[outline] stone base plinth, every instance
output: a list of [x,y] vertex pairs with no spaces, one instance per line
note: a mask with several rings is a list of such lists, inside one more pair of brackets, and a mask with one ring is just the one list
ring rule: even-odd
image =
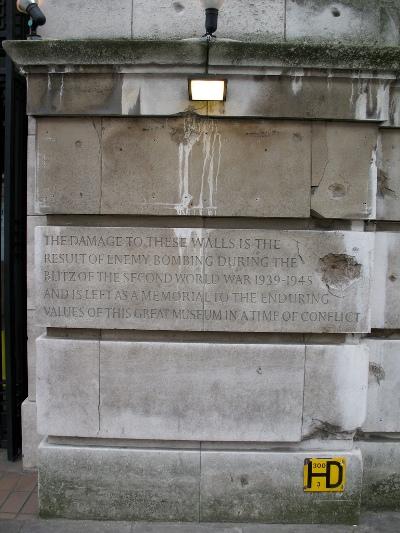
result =
[[[127,520],[144,520],[208,522],[311,523],[357,523],[359,514],[362,479],[362,460],[360,450],[341,452],[290,451],[286,452],[214,449],[206,449],[193,442],[191,447],[177,449],[106,446],[88,445],[75,440],[74,445],[49,444],[46,440],[40,445],[39,494],[41,516],[80,519]],[[303,489],[303,466],[305,457],[344,456],[347,460],[347,482],[343,493],[306,493]]]
[[400,511],[400,438],[389,440],[389,433],[386,442],[384,434],[380,434],[375,436],[374,440],[365,441],[361,441],[357,443],[362,451],[364,466],[362,501],[362,508],[373,511]]

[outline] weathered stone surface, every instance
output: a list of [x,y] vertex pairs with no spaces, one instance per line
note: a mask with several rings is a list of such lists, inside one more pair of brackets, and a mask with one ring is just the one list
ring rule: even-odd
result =
[[389,116],[387,121],[383,125],[383,127],[393,127],[397,128],[400,127],[400,87],[398,82],[394,82],[390,90],[389,103]]
[[70,118],[66,120],[62,118],[37,119],[37,153],[38,161],[37,170],[36,199],[38,208],[42,214],[55,213],[77,213],[92,214],[99,213],[100,207],[101,185],[101,123],[99,119]]
[[339,345],[335,346],[319,345],[306,345],[306,356],[304,394],[303,439],[320,438],[351,438],[353,432],[362,425],[366,417],[368,382],[368,351],[364,345]]
[[[286,38],[291,39],[314,40],[371,44],[398,44],[398,38],[398,17],[395,2],[379,2],[371,0],[344,0],[334,5],[330,1],[310,0],[305,1],[291,0],[287,3],[282,0],[257,0],[246,6],[238,0],[232,0],[221,8],[217,37],[253,41],[262,41],[274,39],[284,39],[286,25]],[[83,4],[75,0],[65,5],[47,1],[43,7],[48,21],[40,30],[41,35],[48,39],[102,38],[129,37],[144,39],[177,39],[199,37],[204,33],[204,13],[200,3],[192,0],[183,0],[171,2],[164,0],[123,0],[116,6],[109,7],[106,0],[95,1],[89,0]]]
[[37,402],[38,432],[43,435],[78,436],[95,436],[99,429],[99,341],[89,340],[70,340],[41,337],[37,340]]
[[[358,449],[350,452],[326,451],[322,454],[317,452],[255,452],[203,451],[201,461],[201,521],[211,521],[293,523],[357,523],[358,519],[362,480],[362,464],[361,455]],[[347,483],[343,493],[304,493],[303,488],[303,467],[305,458],[320,457],[345,457],[347,461]]]
[[27,399],[22,403],[21,410],[22,434],[22,449],[23,469],[32,469],[37,468],[38,460],[38,448],[43,437],[37,433],[37,417],[36,402],[30,401]]
[[[196,37],[201,37],[204,33],[204,12],[200,2],[189,0],[172,1],[166,0],[134,0],[133,5],[133,18],[132,33],[134,38],[161,39],[178,39]],[[225,38],[242,40],[259,41],[274,39],[284,39],[284,10],[285,4],[284,0],[256,0],[246,5],[240,0],[230,0],[229,4],[224,5],[220,11],[217,32],[218,38]]]
[[165,70],[172,67],[168,65],[136,67],[142,70],[149,69],[151,74],[129,72],[129,68],[119,67],[120,72],[108,71],[104,67],[101,73],[72,71],[67,73],[60,67],[61,72],[32,73],[28,74],[29,91],[27,105],[27,113],[37,116],[50,115],[146,116],[173,115],[185,113],[215,117],[245,117],[347,120],[388,121],[397,116],[394,83],[394,75],[386,74],[377,79],[366,72],[355,77],[353,71],[337,71],[331,68],[319,69],[309,69],[300,64],[297,68],[279,65],[249,66],[244,64],[239,76],[236,62],[225,65],[225,60],[217,55],[215,59],[216,65],[209,68],[211,74],[228,77],[227,101],[223,102],[195,102],[189,100],[187,81],[189,76],[201,75],[205,68],[203,64],[182,64],[174,75],[165,76]]
[[28,397],[30,401],[36,401],[36,339],[46,331],[45,328],[36,325],[36,310],[27,310],[27,354],[28,376]]
[[286,14],[286,34],[288,39],[299,39],[325,41],[333,40],[357,44],[378,44],[380,40],[380,5],[376,0],[350,1],[344,0],[336,4],[328,0],[288,0]]
[[301,428],[304,370],[304,345],[213,344],[109,342],[102,341],[100,351],[101,356],[100,373],[100,435],[109,438],[121,438],[208,441],[299,441],[301,437]]
[[[35,133],[30,133],[27,138],[27,215],[37,215],[35,203],[36,193],[35,189],[36,185],[36,161],[37,163],[36,154],[36,125],[35,128]],[[36,123],[35,119],[29,117],[28,123],[31,129],[32,120]]]
[[27,310],[33,310],[36,306],[36,295],[35,272],[35,227],[46,225],[46,216],[28,216],[27,219],[27,286]]
[[371,510],[383,511],[384,510],[399,510],[400,494],[400,440],[390,442],[385,442],[380,439],[376,441],[361,441],[356,444],[361,448],[364,465],[362,501],[362,507]]
[[[389,116],[389,96],[391,79],[372,79],[367,75],[355,77],[353,72],[337,74],[332,68],[321,71],[316,69],[312,71],[301,66],[297,68],[274,69],[265,67],[266,75],[237,75],[237,66],[234,62],[231,66],[209,68],[212,73],[221,75],[222,67],[224,73],[234,74],[228,81],[228,96],[226,101],[221,103],[209,103],[208,112],[210,116],[220,116],[282,117],[304,119],[335,119],[359,121],[364,120],[374,121],[379,120],[387,120]],[[247,67],[246,71],[252,71],[251,67]]]
[[169,450],[71,446],[59,446],[42,443],[39,452],[39,503],[41,516],[80,519],[113,520],[150,520],[197,521],[199,516],[200,450]]
[[366,339],[364,341],[370,352],[369,367],[368,407],[366,420],[361,429],[366,432],[400,432],[400,340]]
[[311,199],[311,209],[318,215],[325,218],[331,218],[368,219],[375,218],[376,186],[377,169],[376,164],[376,150],[378,129],[376,125],[327,123],[315,123],[312,128],[312,177],[313,193]]
[[347,332],[365,332],[369,329],[370,258],[373,238],[372,233],[343,232],[203,229],[56,227],[46,227],[37,229],[36,264],[38,307],[38,324],[47,326],[84,328],[231,331]]
[[73,39],[85,37],[86,38],[131,38],[132,0],[120,0],[116,3],[111,3],[107,0],[91,0],[83,2],[79,0],[70,0],[66,3],[61,3],[54,1],[46,1],[43,7],[46,17],[46,24],[40,28],[39,32],[44,39]]
[[188,117],[164,119],[135,119],[129,120],[103,119],[102,194],[101,213],[137,214],[278,217],[308,217],[310,210],[310,176],[311,172],[310,125],[293,122],[228,120],[224,121]]
[[378,176],[377,199],[377,220],[400,220],[400,130],[396,129],[381,129],[378,159]]
[[375,254],[374,269],[372,279],[372,302],[373,302],[371,319],[372,327],[377,328],[395,329],[400,327],[400,256],[399,252],[400,246],[400,234],[393,232],[377,232],[375,239]]
[[[63,73],[33,74],[28,75],[29,87],[27,106],[27,114],[42,115],[74,115],[78,114],[107,116],[112,115],[134,116],[147,115],[155,116],[160,115],[173,115],[184,112],[188,113],[207,114],[208,107],[207,102],[195,102],[189,101],[188,90],[188,76],[204,73],[204,66],[190,65],[181,65],[179,69],[188,73],[165,77],[165,74],[153,73],[150,77],[142,74],[118,73],[114,72],[82,74],[78,73]],[[171,67],[167,65],[158,67],[161,71]]]

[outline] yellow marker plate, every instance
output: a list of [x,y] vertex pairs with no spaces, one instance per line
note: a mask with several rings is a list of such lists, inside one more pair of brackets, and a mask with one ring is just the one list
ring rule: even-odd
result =
[[304,460],[304,492],[343,492],[346,481],[346,458],[342,457],[334,457],[332,458],[309,458]]

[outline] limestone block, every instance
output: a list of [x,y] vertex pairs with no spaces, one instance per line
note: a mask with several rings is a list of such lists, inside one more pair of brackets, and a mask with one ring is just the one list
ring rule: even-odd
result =
[[36,400],[36,339],[46,332],[45,328],[36,325],[36,310],[28,310],[27,315],[27,353],[28,375],[28,397],[31,402]]
[[286,14],[286,35],[288,40],[297,39],[324,41],[332,40],[355,44],[378,44],[380,40],[380,3],[375,0],[364,0],[360,1],[350,0],[343,0],[333,4],[331,0],[288,0]]
[[378,176],[377,199],[377,220],[400,220],[400,130],[396,129],[382,129],[380,136],[380,143],[378,159]]
[[364,232],[248,230],[192,228],[72,227],[50,226],[37,229],[36,264],[38,307],[38,324],[45,326],[80,328],[180,330],[199,331],[251,331],[337,333],[370,331],[370,265],[374,235]]
[[[228,78],[227,101],[220,103],[209,103],[208,112],[209,116],[222,116],[274,117],[305,119],[318,119],[367,121],[388,120],[389,112],[390,79],[372,79],[367,75],[356,77],[349,75],[337,75],[332,69],[316,70],[312,73],[306,68],[285,68],[283,73],[280,69],[264,68],[266,75],[253,76],[237,75],[237,65],[233,59],[231,65],[225,57],[219,58],[217,49],[215,53],[215,67],[210,67],[210,72],[220,76],[222,67],[225,74],[233,74]],[[220,62],[228,64],[221,66]],[[247,71],[252,69],[245,66]]]
[[64,436],[95,436],[99,428],[99,415],[98,411],[99,397],[99,341],[91,340],[70,340],[40,337],[37,341],[37,402],[38,432],[43,435]]
[[100,436],[110,438],[122,438],[203,441],[299,441],[301,437],[301,428],[304,370],[304,346],[298,345],[221,344],[179,343],[102,342],[100,350],[101,355],[100,376]]
[[42,115],[97,115],[104,116],[115,115],[132,116],[149,115],[153,116],[162,115],[173,115],[184,112],[188,113],[207,114],[208,107],[206,102],[190,102],[188,94],[188,76],[204,73],[204,64],[199,50],[193,59],[194,64],[184,65],[178,65],[179,73],[173,76],[165,74],[166,69],[171,69],[170,65],[157,67],[163,73],[154,73],[150,76],[137,73],[92,73],[88,74],[68,73],[28,74],[29,90],[27,104],[27,114]]
[[[360,450],[341,452],[267,452],[201,451],[201,501],[200,520],[207,522],[217,521],[240,522],[291,523],[344,523],[355,524],[358,520],[362,481],[362,463]],[[345,457],[347,461],[347,482],[343,493],[306,493],[303,489],[303,467],[305,458],[320,457],[338,457]]]
[[32,469],[37,468],[38,462],[38,448],[43,437],[39,435],[38,436],[36,423],[37,419],[36,403],[28,400],[26,400],[22,403],[21,410],[22,432],[22,444],[23,466],[24,469]]
[[28,216],[27,219],[27,310],[33,310],[36,306],[36,296],[35,273],[35,228],[38,226],[42,226],[46,224],[46,216]]
[[400,87],[398,82],[394,82],[390,88],[389,105],[389,116],[387,121],[383,125],[383,127],[393,127],[397,128],[400,127]]
[[310,148],[310,126],[296,122],[226,120],[222,121],[189,117],[162,119],[103,119],[102,194],[101,213],[132,214],[280,217],[309,217],[311,160]]
[[[204,12],[199,1],[187,0],[174,1],[164,0],[133,0],[133,19],[132,32],[134,38],[159,39],[178,39],[196,37],[201,37],[204,33]],[[256,0],[244,5],[241,0],[231,0],[220,9],[217,34],[220,39],[225,38],[249,41],[260,41],[284,38],[284,0]]]
[[385,442],[380,439],[376,441],[361,441],[357,443],[361,450],[363,459],[364,467],[362,499],[362,507],[369,510],[384,511],[399,511],[400,505],[400,440],[390,441]]
[[306,345],[306,354],[304,397],[303,430],[303,439],[318,438],[318,437],[341,438],[351,437],[353,432],[362,425],[366,417],[368,382],[368,351],[365,346],[357,345],[339,345],[335,346],[319,345]]
[[311,210],[320,216],[326,218],[359,219],[368,219],[375,218],[377,169],[376,162],[376,150],[378,129],[376,125],[360,124],[317,123],[312,126],[312,177],[313,193],[311,199]]
[[139,449],[102,447],[64,446],[42,443],[39,452],[39,498],[40,516],[47,517],[106,520],[197,521],[199,516],[199,496],[200,454],[199,450]]
[[53,213],[65,213],[72,214],[76,213],[91,214],[99,213],[101,178],[101,123],[99,119],[74,118],[44,118],[37,120],[38,133],[37,142],[38,156],[36,198],[39,210],[42,214]]
[[[36,209],[35,203],[36,193],[36,134],[29,134],[27,138],[27,215],[33,215],[37,214]],[[32,124],[29,121],[28,124]],[[30,117],[31,120],[35,120],[33,119]]]
[[83,2],[79,0],[70,0],[64,3],[57,0],[46,0],[43,4],[43,10],[46,16],[46,23],[39,31],[40,35],[45,39],[109,38],[131,38],[132,0],[119,0],[115,3],[108,0],[91,0]]
[[[282,67],[281,61],[275,68],[264,61],[253,66],[247,55],[239,76],[236,55],[220,49],[221,42],[210,50],[210,73],[228,77],[227,102],[195,102],[188,99],[188,77],[204,73],[204,50],[194,48],[177,52],[180,63],[152,65],[136,65],[133,72],[127,67],[118,67],[123,72],[59,72],[41,73],[33,72],[28,74],[29,91],[27,97],[27,113],[36,116],[66,115],[131,116],[162,116],[188,113],[213,117],[282,118],[369,121],[393,121],[396,114],[395,82],[389,78],[371,78],[371,74],[365,72],[356,77],[353,70],[339,73],[329,68],[315,69]],[[161,56],[160,61],[169,59]],[[171,76],[171,68],[176,70]],[[177,41],[181,44],[189,42]]]
[[400,256],[399,252],[400,248],[400,234],[393,232],[377,232],[375,239],[375,252],[374,271],[372,279],[372,300],[373,304],[372,309],[371,323],[373,328],[378,328],[395,329],[400,327]]
[[369,370],[368,403],[367,418],[362,427],[363,432],[400,432],[400,340],[371,339],[365,339],[364,342],[370,349]]

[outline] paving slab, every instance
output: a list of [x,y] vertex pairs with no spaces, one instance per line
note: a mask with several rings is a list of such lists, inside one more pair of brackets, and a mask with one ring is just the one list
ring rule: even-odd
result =
[[24,521],[16,520],[0,520],[0,533],[82,533],[82,530],[86,533],[315,533],[349,533],[353,532],[366,533],[397,533],[400,529],[400,513],[375,513],[369,512],[362,515],[359,526],[321,525],[304,525],[256,524],[226,524],[204,523],[200,524],[194,523],[159,523],[149,522],[145,523],[83,521],[69,520],[47,520],[37,519]]

